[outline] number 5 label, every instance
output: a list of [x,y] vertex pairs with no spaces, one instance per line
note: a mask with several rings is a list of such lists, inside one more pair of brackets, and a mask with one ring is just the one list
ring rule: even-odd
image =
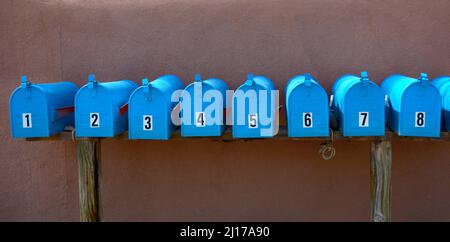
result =
[[359,117],[358,126],[361,127],[369,127],[369,112],[359,112]]
[[257,114],[249,114],[248,117],[248,127],[251,128],[257,128],[258,126],[258,118]]

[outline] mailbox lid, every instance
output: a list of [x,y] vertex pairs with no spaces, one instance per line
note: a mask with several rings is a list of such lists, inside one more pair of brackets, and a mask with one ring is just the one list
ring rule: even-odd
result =
[[[297,76],[289,80],[286,89],[286,109],[288,129],[288,136],[293,137],[325,137],[329,136],[329,121],[328,98],[326,91],[318,82],[307,74]],[[304,122],[306,116],[309,121],[308,122]]]
[[75,84],[68,82],[62,82],[39,84],[33,84],[28,82],[26,76],[22,76],[22,85],[14,90],[10,97],[10,115],[12,136],[16,138],[37,137],[48,137],[60,132],[67,126],[73,126],[73,104],[75,95],[78,89]]
[[[129,80],[125,80],[110,82],[99,82],[95,81],[94,76],[90,74],[88,83],[79,90],[75,98],[75,112],[76,134],[77,137],[112,137],[126,130],[128,125],[128,101],[131,94],[137,87],[137,84]],[[94,128],[92,121],[97,124]],[[92,115],[100,116],[98,117],[93,118]],[[94,121],[98,119],[98,123]]]
[[[249,74],[246,81],[241,85],[237,89],[233,96],[233,124],[232,129],[234,138],[251,138],[272,137],[276,128],[274,122],[274,114],[276,107],[274,108],[275,102],[272,91],[275,91],[275,87],[272,81],[268,78],[264,76],[254,76],[253,74]],[[237,95],[245,94],[248,91],[254,91],[255,96],[250,98],[255,98],[257,99],[252,101],[256,106],[253,111],[249,109],[250,101],[246,98],[238,97]],[[259,97],[260,90],[267,94],[266,104],[267,110],[260,110]],[[258,118],[258,123],[257,128],[248,128],[250,114],[256,114]],[[267,116],[270,120],[268,124],[262,125],[260,121],[262,116]],[[238,100],[245,100],[245,104],[240,103],[238,104]],[[241,119],[245,121],[243,124],[237,124]],[[238,117],[238,115],[244,115],[244,117]]]
[[149,83],[148,84],[148,79],[143,79],[143,85],[134,90],[129,99],[129,138],[134,139],[149,139],[166,140],[170,138],[170,136],[174,129],[174,125],[171,119],[171,112],[178,102],[178,101],[172,102],[171,98],[173,93],[183,88],[183,84],[179,78],[173,75],[164,75]]
[[[389,98],[389,116],[388,123],[391,128],[397,131],[399,135],[404,136],[435,137],[439,137],[440,133],[441,107],[441,97],[438,89],[429,82],[426,74],[422,73],[419,79],[400,75],[393,75],[387,78],[383,81],[382,86]],[[423,114],[426,117],[422,118]]]
[[[204,80],[201,79],[200,75],[196,75],[194,82],[188,85],[185,89],[181,99],[181,135],[186,137],[205,136],[222,136],[225,126],[224,119],[226,104],[226,92],[228,89],[228,85],[223,80],[216,78],[211,78]],[[216,95],[216,94],[221,96],[221,103],[215,98],[205,97],[209,94]],[[214,119],[208,119],[212,111],[214,109]],[[205,124],[204,125],[200,122],[196,122],[198,117],[200,120],[204,120]],[[190,110],[190,114],[185,114],[185,110]],[[199,115],[203,115],[203,119],[197,116]],[[209,91],[215,91],[219,93],[212,93]],[[183,97],[184,95],[188,95],[188,97]],[[190,99],[189,103],[186,98]],[[185,106],[190,104],[190,107]]]
[[442,100],[441,107],[442,107],[441,118],[441,126],[443,131],[450,131],[450,76],[442,76],[433,80],[432,84],[438,88],[440,92]]
[[362,72],[361,76],[349,75],[345,75],[339,78],[334,84],[332,88],[333,97],[332,102],[332,106],[333,116],[338,119],[339,126],[344,136],[383,136],[385,131],[385,120],[384,97],[384,92],[378,85],[369,79],[366,72]]

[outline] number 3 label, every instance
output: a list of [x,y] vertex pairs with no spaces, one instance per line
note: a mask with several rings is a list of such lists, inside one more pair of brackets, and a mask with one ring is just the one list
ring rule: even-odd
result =
[[143,115],[143,130],[146,131],[151,131],[153,129],[152,120],[153,120],[151,115]]
[[415,115],[415,127],[417,127],[421,128],[425,127],[425,112],[416,112]]
[[313,127],[312,114],[311,112],[304,112],[303,115],[303,128],[311,128]]
[[100,117],[99,113],[90,113],[90,128],[99,128],[100,126]]
[[31,113],[22,113],[23,128],[32,128]]
[[359,112],[359,119],[358,126],[361,127],[369,127],[369,112]]

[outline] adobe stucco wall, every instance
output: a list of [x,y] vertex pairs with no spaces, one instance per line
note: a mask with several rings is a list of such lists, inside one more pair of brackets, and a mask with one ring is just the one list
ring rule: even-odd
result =
[[[151,78],[167,73],[178,75],[188,84],[198,71],[205,77],[220,77],[235,89],[249,71],[266,75],[274,80],[278,88],[283,89],[288,77],[309,71],[329,89],[335,79],[343,74],[368,70],[371,79],[379,83],[390,73],[402,73],[415,76],[420,72],[427,72],[433,77],[450,73],[450,2],[446,0],[417,1],[409,0],[382,1],[358,0],[279,1],[241,0],[140,1],[136,0],[83,1],[71,0],[1,0],[0,8],[0,221],[78,221],[78,191],[75,146],[72,142],[28,142],[11,139],[9,131],[8,102],[10,93],[18,84],[19,75],[26,74],[35,82],[57,81],[63,79],[83,85],[89,72],[95,72],[99,80],[131,79],[137,81],[144,76]],[[336,144],[337,154],[335,160],[325,161],[318,156],[319,142],[287,141],[221,142],[194,140],[182,140],[163,142],[136,142],[105,140],[102,144],[102,199],[104,220],[207,221],[257,220],[268,221],[319,221],[323,220],[368,221],[370,213],[369,170],[369,142],[340,142]],[[450,143],[393,141],[393,185],[392,216],[395,221],[450,220]]]

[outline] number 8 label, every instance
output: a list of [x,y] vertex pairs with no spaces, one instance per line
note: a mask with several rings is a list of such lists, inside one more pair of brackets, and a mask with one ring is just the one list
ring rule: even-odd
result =
[[425,127],[425,112],[416,112],[415,115],[415,127],[417,127],[421,128]]

